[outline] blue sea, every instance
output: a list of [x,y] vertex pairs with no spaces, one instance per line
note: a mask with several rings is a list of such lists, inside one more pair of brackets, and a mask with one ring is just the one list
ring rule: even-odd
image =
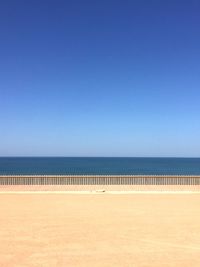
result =
[[126,157],[128,158],[112,157],[0,157],[0,175],[71,175],[200,175],[200,158],[134,158]]

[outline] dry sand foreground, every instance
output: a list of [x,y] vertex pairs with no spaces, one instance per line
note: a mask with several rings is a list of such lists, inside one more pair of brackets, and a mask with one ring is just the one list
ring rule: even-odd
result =
[[71,266],[85,266],[89,267],[108,266],[145,266],[160,267],[167,266],[196,267],[200,265],[200,194],[147,194],[115,195],[101,194],[29,194],[0,194],[0,266],[38,267]]

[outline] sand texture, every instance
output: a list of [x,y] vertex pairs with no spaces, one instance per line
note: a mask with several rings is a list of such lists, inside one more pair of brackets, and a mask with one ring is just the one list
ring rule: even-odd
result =
[[200,192],[200,185],[97,185],[93,184],[95,185],[0,185],[0,192],[28,192],[32,191],[36,192],[41,191],[47,191],[45,192],[52,191],[59,191],[74,192],[78,191],[79,192],[84,191],[89,192],[93,192],[101,190],[102,191],[113,192],[111,191],[125,192],[132,191],[139,192],[143,191],[147,192],[148,191],[161,192],[165,191],[180,192],[188,191],[186,192]]
[[120,266],[124,267],[143,266],[162,267],[166,266],[187,267],[200,267],[200,194],[109,194],[105,193],[93,194],[14,194],[4,193],[0,195],[0,267],[31,267],[78,266],[85,267]]

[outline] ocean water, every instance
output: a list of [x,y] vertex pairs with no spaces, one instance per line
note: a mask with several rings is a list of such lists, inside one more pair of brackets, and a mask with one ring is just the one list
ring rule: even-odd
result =
[[200,175],[200,158],[125,158],[89,157],[19,157],[0,157],[0,175],[57,175],[121,175]]

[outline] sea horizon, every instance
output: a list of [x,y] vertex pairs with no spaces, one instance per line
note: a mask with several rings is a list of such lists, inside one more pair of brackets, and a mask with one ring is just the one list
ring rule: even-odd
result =
[[35,156],[25,157],[0,157],[0,175],[148,175],[196,175],[200,175],[200,158],[190,157],[61,157],[50,157]]

